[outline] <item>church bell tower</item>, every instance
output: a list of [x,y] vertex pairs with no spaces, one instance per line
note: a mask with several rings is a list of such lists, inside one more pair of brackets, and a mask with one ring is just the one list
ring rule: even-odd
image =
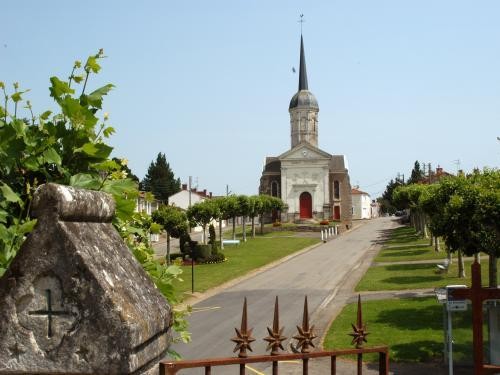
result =
[[303,38],[301,34],[300,58],[299,79],[298,91],[291,99],[289,107],[291,131],[291,149],[302,142],[306,142],[318,148],[318,117],[319,107],[316,98],[308,89],[308,84],[305,59]]

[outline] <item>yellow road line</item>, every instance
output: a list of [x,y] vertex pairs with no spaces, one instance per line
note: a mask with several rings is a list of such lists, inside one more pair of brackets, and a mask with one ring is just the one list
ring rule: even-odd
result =
[[199,312],[209,311],[214,310],[221,309],[221,307],[215,306],[213,307],[208,307],[198,308],[194,308],[192,309],[192,313]]
[[292,360],[283,360],[285,361],[280,361],[280,363],[287,363],[300,364],[301,362],[302,361]]
[[245,365],[246,368],[258,375],[266,375],[266,374],[255,369],[248,365]]

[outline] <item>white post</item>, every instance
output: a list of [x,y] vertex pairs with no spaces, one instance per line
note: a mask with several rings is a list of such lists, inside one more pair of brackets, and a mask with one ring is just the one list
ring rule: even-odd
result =
[[453,375],[453,350],[452,345],[453,347],[452,330],[452,314],[450,310],[448,308],[448,338],[447,336],[448,342],[448,371],[449,375]]

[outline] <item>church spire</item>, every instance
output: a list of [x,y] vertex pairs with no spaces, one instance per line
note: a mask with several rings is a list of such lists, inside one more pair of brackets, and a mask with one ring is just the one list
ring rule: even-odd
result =
[[301,37],[300,58],[299,79],[299,84],[298,91],[304,90],[308,90],[308,85],[307,76],[306,65],[304,49],[303,38],[301,33]]

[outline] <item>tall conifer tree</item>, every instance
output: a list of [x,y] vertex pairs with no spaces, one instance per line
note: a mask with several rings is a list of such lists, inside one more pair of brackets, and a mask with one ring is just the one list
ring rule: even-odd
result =
[[141,183],[141,190],[152,192],[156,199],[168,204],[168,198],[172,195],[180,191],[180,179],[175,177],[173,172],[170,167],[169,163],[167,162],[165,154],[160,152],[157,157],[156,161],[152,161],[144,178]]

